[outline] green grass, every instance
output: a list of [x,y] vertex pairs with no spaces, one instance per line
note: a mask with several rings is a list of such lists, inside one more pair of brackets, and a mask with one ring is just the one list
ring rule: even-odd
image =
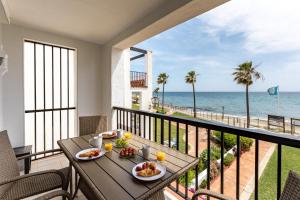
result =
[[[259,199],[263,200],[272,199],[276,199],[277,189],[276,191],[277,185],[277,150],[275,150],[268,163],[259,181]],[[282,146],[282,178],[281,187],[283,191],[283,189],[288,173],[291,170],[296,171],[299,175],[300,173],[300,149],[284,146]],[[255,199],[254,198],[252,193],[251,199]]]
[[[179,129],[179,151],[185,153],[185,142],[183,138],[184,138],[185,134],[185,130],[180,128]],[[161,141],[161,120],[159,119],[157,119],[157,142],[160,143]],[[169,124],[168,121],[164,121],[164,141],[167,141],[168,139],[169,128]],[[175,125],[171,124],[171,141],[175,138],[176,140],[176,135],[177,129],[176,131],[177,127]],[[154,127],[155,129],[154,120],[153,122],[153,131],[155,130]],[[154,134],[153,136],[153,141],[154,139]]]
[[171,115],[177,117],[191,118],[195,118],[193,116],[179,112],[175,112]]
[[140,104],[134,104],[133,102],[132,107],[132,109],[139,110],[140,108]]
[[157,109],[156,107],[156,112],[163,114],[165,114],[170,111],[169,110],[168,108],[164,108],[164,112],[162,111],[162,107],[158,107]]

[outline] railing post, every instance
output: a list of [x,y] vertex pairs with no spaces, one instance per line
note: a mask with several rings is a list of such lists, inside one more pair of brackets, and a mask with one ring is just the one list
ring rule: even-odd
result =
[[237,171],[236,174],[236,199],[239,200],[240,192],[240,137],[241,136],[237,135],[237,158],[236,167]]
[[259,176],[258,178],[259,174],[259,142],[256,138],[255,143],[255,188],[254,193],[255,191],[254,198],[256,200],[258,200],[258,180]]
[[277,159],[277,199],[279,200],[281,195],[281,162],[282,152],[282,148],[281,144],[278,144],[278,149],[277,154],[278,152]]
[[222,130],[221,135],[221,194],[225,193],[224,192],[224,133]]
[[164,145],[164,120],[165,119],[161,118],[161,136],[160,141],[161,139],[161,144]]

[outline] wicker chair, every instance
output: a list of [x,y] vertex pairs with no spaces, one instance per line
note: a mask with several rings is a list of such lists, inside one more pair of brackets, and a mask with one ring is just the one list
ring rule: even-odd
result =
[[[0,134],[0,194],[0,200],[9,200],[20,199],[32,196],[53,190],[58,188],[62,188],[62,190],[54,191],[40,197],[37,199],[49,199],[60,196],[64,198],[71,199],[70,195],[66,191],[68,187],[68,179],[70,175],[70,171],[69,168],[64,168],[60,170],[49,170],[27,174],[25,175],[20,175],[17,160],[12,147],[9,140],[8,136],[7,131],[2,131]],[[18,160],[46,153],[54,152],[59,150],[49,150],[51,151],[42,152],[29,155],[18,158]]]
[[[294,172],[292,171],[290,171],[288,175],[287,181],[286,181],[284,189],[281,195],[279,200],[300,200],[300,176]],[[203,195],[213,197],[217,199],[224,200],[234,200],[231,198],[226,196],[212,191],[201,189],[200,189],[193,195],[192,200],[196,200],[198,196]]]
[[292,171],[290,171],[286,182],[285,185],[284,189],[281,195],[280,200],[299,200],[300,198],[300,176],[294,172]]
[[197,198],[198,197],[202,195],[211,197],[221,200],[234,200],[234,199],[229,197],[222,194],[220,194],[216,192],[208,190],[202,189],[198,189],[200,190],[196,191],[192,198],[192,200],[196,200]]
[[89,116],[79,117],[79,130],[80,128],[79,135],[81,136],[98,132],[102,132],[107,131],[107,118],[106,116],[102,116],[98,115],[100,116]]

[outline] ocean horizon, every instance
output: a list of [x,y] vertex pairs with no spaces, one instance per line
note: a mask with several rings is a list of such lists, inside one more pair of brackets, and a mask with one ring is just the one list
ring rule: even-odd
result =
[[[256,117],[267,118],[268,114],[274,115],[278,115],[283,116],[289,118],[300,118],[300,92],[280,92],[279,97],[275,96],[271,96],[266,92],[249,92],[250,112],[251,117]],[[246,116],[245,92],[196,92],[196,107],[204,111],[222,113],[223,107],[224,105],[224,113],[226,114],[238,116]],[[165,92],[165,103],[179,106],[192,107],[193,105],[193,92]],[[160,101],[161,100],[162,92],[159,92]]]

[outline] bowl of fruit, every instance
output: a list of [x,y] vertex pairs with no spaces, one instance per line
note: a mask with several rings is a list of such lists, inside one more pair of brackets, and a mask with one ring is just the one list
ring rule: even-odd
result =
[[135,157],[136,153],[137,155],[137,150],[131,147],[126,147],[128,148],[123,148],[120,152],[119,154],[120,158],[130,158]]
[[123,138],[119,138],[117,139],[116,139],[115,143],[115,147],[120,148],[124,148],[128,146],[128,142]]

